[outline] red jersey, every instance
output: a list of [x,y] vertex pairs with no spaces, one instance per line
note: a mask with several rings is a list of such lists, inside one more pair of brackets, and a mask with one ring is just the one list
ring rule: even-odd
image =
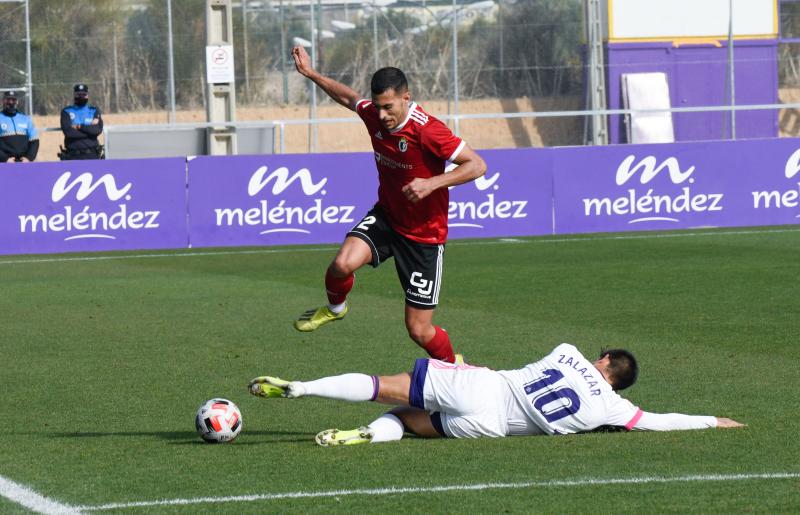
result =
[[379,174],[378,205],[383,209],[393,229],[409,239],[423,243],[434,244],[444,243],[447,239],[449,194],[447,188],[440,188],[415,204],[409,201],[402,192],[403,187],[415,178],[428,178],[444,173],[446,162],[454,160],[466,144],[442,122],[427,114],[414,102],[410,103],[407,118],[393,130],[387,130],[381,123],[372,101],[364,99],[356,103],[356,110],[369,131]]

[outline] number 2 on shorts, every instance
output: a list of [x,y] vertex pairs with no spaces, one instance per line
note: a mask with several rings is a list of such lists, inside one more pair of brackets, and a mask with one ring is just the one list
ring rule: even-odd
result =
[[376,218],[377,217],[369,215],[371,216],[366,216],[356,227],[356,229],[361,229],[359,230],[367,231],[369,230],[369,226],[376,222]]

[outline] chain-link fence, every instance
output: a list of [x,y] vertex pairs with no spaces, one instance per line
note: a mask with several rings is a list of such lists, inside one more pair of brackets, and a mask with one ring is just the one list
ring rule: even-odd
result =
[[26,54],[27,50],[26,40],[25,7],[25,1],[0,1],[0,41],[2,41],[2,52],[0,52],[0,89],[8,90],[24,91],[27,85],[28,74]]
[[[247,105],[269,105],[307,102],[307,89],[295,75],[288,56],[291,46],[317,40],[314,50],[320,71],[364,91],[376,66],[392,65],[407,70],[414,89],[429,99],[517,97],[553,97],[581,95],[582,83],[581,46],[581,0],[520,1],[428,0],[397,2],[393,0],[242,1],[234,3],[234,24],[239,104]],[[110,110],[163,109],[168,104],[166,0],[101,0],[44,1],[30,0],[35,108],[37,114],[50,114],[59,111],[71,85],[78,81],[96,85],[92,98]],[[176,106],[180,109],[202,108],[204,91],[205,0],[172,0]],[[3,38],[11,53],[24,52],[21,17],[5,20]],[[9,5],[8,11],[18,12],[24,2]],[[458,59],[454,62],[453,49],[456,44]],[[451,30],[455,20],[459,30]]]
[[[237,117],[241,120],[309,117],[310,84],[295,72],[288,52],[293,45],[305,45],[313,53],[319,70],[367,94],[370,74],[378,67],[392,65],[407,71],[413,95],[436,115],[567,111],[574,112],[589,109],[584,10],[586,0],[240,0],[232,2],[237,90]],[[131,115],[114,122],[166,121],[172,92],[168,78],[167,7],[171,8],[173,21],[174,97],[178,121],[202,121],[205,117],[205,0],[30,0],[32,110],[36,116],[55,116],[72,97],[72,86],[79,81],[89,84],[92,100],[108,114]],[[495,143],[491,121],[461,119],[461,131],[483,128],[488,137],[475,146],[578,145],[586,141],[588,115],[576,113],[571,117],[521,118],[504,121],[511,139]],[[780,42],[777,53],[778,87],[781,101],[794,104],[800,97],[800,38],[800,3],[784,0],[780,1]],[[4,47],[0,59],[0,86],[22,88],[26,81],[24,0],[0,1],[0,37]],[[777,113],[782,134],[796,135],[800,129],[800,117],[788,112]],[[726,67],[726,56],[696,58],[699,68]],[[332,108],[314,113],[319,119],[347,115]],[[342,150],[322,137],[319,150]],[[322,109],[331,103],[324,95],[316,95]],[[712,105],[691,103],[674,106]]]

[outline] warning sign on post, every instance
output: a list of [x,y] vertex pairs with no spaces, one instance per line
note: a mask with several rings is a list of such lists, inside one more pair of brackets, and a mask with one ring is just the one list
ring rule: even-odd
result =
[[228,83],[233,83],[235,80],[234,58],[232,45],[210,45],[206,47],[206,59],[207,83],[211,84]]

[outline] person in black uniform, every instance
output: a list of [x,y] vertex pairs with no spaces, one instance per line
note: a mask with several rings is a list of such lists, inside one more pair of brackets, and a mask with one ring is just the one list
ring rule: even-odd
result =
[[100,109],[88,103],[88,87],[84,84],[76,84],[74,88],[74,104],[64,108],[61,113],[60,122],[62,131],[65,137],[64,146],[59,156],[61,160],[103,159],[103,148],[98,141],[98,137],[103,131],[103,123]]
[[0,161],[9,163],[34,161],[38,153],[39,145],[38,133],[35,128],[31,117],[17,110],[18,99],[15,91],[6,91],[3,95],[3,109],[0,113]]

